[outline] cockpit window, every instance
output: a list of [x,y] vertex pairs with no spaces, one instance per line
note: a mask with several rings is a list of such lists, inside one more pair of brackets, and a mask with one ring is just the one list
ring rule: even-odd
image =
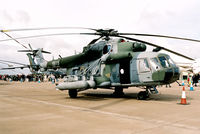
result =
[[170,65],[174,67],[175,66],[176,66],[173,60],[168,56],[166,56],[167,59]]
[[164,56],[160,56],[162,57],[158,57],[163,68],[165,68],[170,67],[170,66],[167,60]]
[[158,69],[160,69],[160,64],[157,58],[151,58],[150,61],[152,67],[157,70]]

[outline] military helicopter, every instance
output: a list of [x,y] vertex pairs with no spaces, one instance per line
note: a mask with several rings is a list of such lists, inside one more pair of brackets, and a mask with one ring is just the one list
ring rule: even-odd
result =
[[[114,89],[114,96],[120,96],[124,95],[123,89],[134,86],[137,87],[145,87],[146,91],[140,91],[137,96],[138,99],[145,99],[149,97],[150,93],[158,93],[156,86],[160,85],[169,84],[174,82],[179,79],[180,71],[177,65],[173,61],[168,54],[158,52],[161,50],[165,50],[179,56],[186,58],[190,60],[194,60],[194,59],[163,47],[146,41],[134,38],[128,37],[132,35],[139,36],[146,36],[167,38],[183,40],[190,41],[200,42],[200,40],[161,35],[146,34],[130,33],[120,33],[113,29],[102,29],[82,28],[94,31],[96,32],[91,33],[68,33],[52,34],[31,36],[27,37],[14,38],[17,39],[32,38],[45,36],[64,35],[95,35],[99,36],[99,38],[92,40],[88,45],[83,48],[83,52],[78,54],[66,57],[61,57],[55,60],[47,61],[40,57],[40,69],[46,70],[47,69],[65,68],[68,70],[66,72],[67,76],[64,82],[56,85],[56,88],[60,90],[68,90],[69,96],[76,99],[78,92],[92,88],[95,89],[99,88]],[[32,30],[40,30],[43,28],[38,28],[34,29],[26,29],[4,30],[0,31],[4,33],[11,31]],[[146,45],[149,45],[155,47],[151,52],[146,52]],[[41,50],[37,55],[42,55]]]

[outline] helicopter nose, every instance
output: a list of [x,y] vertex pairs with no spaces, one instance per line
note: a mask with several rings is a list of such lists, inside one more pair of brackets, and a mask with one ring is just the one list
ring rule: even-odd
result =
[[168,83],[172,78],[173,76],[173,69],[171,68],[169,69],[167,69],[165,73],[164,81]]
[[173,67],[175,68],[168,68],[170,69],[166,70],[164,80],[166,83],[171,83],[179,79],[180,73],[180,72],[178,67]]
[[180,75],[180,69],[177,67],[175,67],[174,70],[174,74],[173,79],[174,77],[175,81],[179,79]]

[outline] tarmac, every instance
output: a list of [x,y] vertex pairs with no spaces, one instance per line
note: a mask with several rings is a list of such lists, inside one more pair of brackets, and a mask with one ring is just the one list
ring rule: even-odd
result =
[[186,89],[186,97],[188,105],[180,105],[182,91],[182,87],[175,83],[173,83],[171,88],[167,88],[164,86],[158,88],[159,94],[151,95],[149,99],[145,100],[137,100],[137,93],[143,89],[132,87],[124,90],[126,96],[119,98],[114,98],[112,90],[104,89],[99,89],[95,90],[91,89],[79,93],[78,98],[74,99],[69,98],[67,91],[61,91],[55,90],[55,85],[49,82],[40,83],[34,82],[8,82],[0,81],[0,133],[3,134],[153,134],[200,134],[200,87],[194,87],[194,91],[190,91],[188,87]]

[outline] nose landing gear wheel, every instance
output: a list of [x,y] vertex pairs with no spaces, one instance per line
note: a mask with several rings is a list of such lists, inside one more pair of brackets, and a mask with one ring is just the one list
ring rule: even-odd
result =
[[137,95],[137,99],[140,100],[147,100],[145,99],[149,98],[149,96],[148,92],[144,91],[140,91]]
[[70,98],[77,98],[77,95],[78,93],[76,89],[72,90],[68,90],[68,95],[69,93]]

